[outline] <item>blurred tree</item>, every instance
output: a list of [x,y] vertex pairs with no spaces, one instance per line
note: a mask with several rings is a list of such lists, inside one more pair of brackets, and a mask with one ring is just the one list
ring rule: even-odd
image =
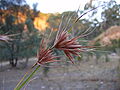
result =
[[[1,53],[0,58],[2,60],[9,60],[9,61],[12,66],[12,67],[16,67],[18,59],[21,59],[26,58],[27,61],[29,57],[32,57],[36,55],[37,50],[39,46],[40,39],[40,35],[34,27],[33,22],[33,18],[35,18],[36,11],[31,10],[29,6],[25,2],[25,0],[1,0],[0,3],[0,9],[3,10],[1,17],[4,17],[4,23],[3,21],[0,25],[1,26],[0,31],[1,34],[5,34],[14,35],[13,40],[11,42],[7,43],[1,43],[0,48]],[[6,4],[6,6],[3,5]],[[20,18],[24,17],[23,18],[23,19]]]
[[115,0],[111,0],[108,4],[107,2],[107,7],[105,9],[102,13],[101,15],[103,22],[103,29],[105,30],[109,28],[110,26],[119,25],[120,25],[120,4],[117,4]]
[[27,2],[24,0],[0,0],[0,9],[5,10],[7,10],[13,8],[15,6],[20,6],[25,4]]
[[56,31],[58,28],[60,23],[61,15],[62,14],[51,14],[48,19],[47,21],[49,24],[51,29],[52,28],[54,28],[52,29]]

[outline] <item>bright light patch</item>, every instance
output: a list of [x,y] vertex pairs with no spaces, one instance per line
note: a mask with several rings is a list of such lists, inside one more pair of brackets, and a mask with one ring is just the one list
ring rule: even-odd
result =
[[[77,10],[80,5],[80,8],[83,8],[86,3],[90,1],[91,0],[26,0],[29,5],[30,3],[31,8],[33,4],[34,3],[38,3],[38,5],[37,9],[44,13],[54,13],[58,12],[61,13],[65,11],[72,11]],[[95,1],[111,1],[109,0],[92,0]],[[120,0],[116,0],[117,3],[120,3]]]
[[37,9],[44,13],[53,13],[60,12],[61,13],[65,11],[72,11],[77,10],[80,5],[80,8],[82,8],[86,3],[90,1],[91,0],[83,0],[85,1],[81,0],[27,0],[27,4],[28,2],[32,8],[32,4],[34,3],[38,3],[38,5]]

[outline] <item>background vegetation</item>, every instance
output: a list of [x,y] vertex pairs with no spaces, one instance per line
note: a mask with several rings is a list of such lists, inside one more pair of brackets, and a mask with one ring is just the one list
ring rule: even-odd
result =
[[[26,2],[25,0],[1,0],[0,3],[0,34],[3,35],[14,35],[13,40],[8,43],[4,42],[0,42],[0,60],[1,62],[8,61],[12,67],[16,67],[18,61],[23,59],[27,60],[25,62],[27,63],[30,57],[36,57],[36,53],[39,46],[39,43],[42,37],[48,37],[49,32],[52,31],[54,32],[51,38],[55,36],[56,31],[58,30],[62,15],[63,16],[64,14],[64,16],[63,20],[67,20],[69,16],[74,15],[70,21],[69,25],[70,24],[72,24],[75,18],[82,14],[83,13],[95,7],[97,7],[95,3],[94,5],[94,1],[91,0],[91,2],[86,4],[84,10],[72,11],[67,11],[67,12],[51,14],[52,13],[46,14],[45,14],[41,12],[36,9],[37,5],[38,4],[34,4],[32,10],[30,7]],[[118,4],[113,0],[109,1],[111,2],[101,2],[105,7],[101,9],[101,18],[99,14],[99,18],[96,18],[95,15],[97,15],[98,11],[96,10],[91,11],[87,17],[88,18],[83,18],[81,19],[74,25],[69,33],[72,33],[73,36],[77,36],[84,32],[89,28],[92,30],[95,28],[95,30],[91,33],[93,34],[88,35],[85,37],[80,39],[81,42],[81,40],[94,41],[95,38],[112,26],[117,25],[119,26],[120,24],[120,4]],[[112,45],[104,49],[106,50],[110,50],[115,52],[115,48],[119,48],[119,39],[111,41],[114,43]],[[94,45],[100,45],[100,43],[99,42],[95,42]],[[66,23],[65,21],[63,26],[66,25],[67,21]],[[84,41],[83,44],[85,44]]]

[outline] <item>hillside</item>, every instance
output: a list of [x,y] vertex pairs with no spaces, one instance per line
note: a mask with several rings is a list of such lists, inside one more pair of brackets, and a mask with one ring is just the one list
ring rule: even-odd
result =
[[94,44],[96,42],[98,42],[102,45],[110,45],[113,43],[110,41],[115,40],[116,40],[120,39],[120,26],[112,26],[109,28],[104,32],[97,37],[93,40]]

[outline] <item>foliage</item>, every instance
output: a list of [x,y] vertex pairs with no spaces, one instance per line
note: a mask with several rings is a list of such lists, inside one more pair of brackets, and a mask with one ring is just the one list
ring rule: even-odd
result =
[[[33,19],[35,16],[33,11],[32,13],[28,5],[24,3],[24,0],[14,0],[14,2],[10,1],[12,0],[6,1],[8,0],[3,0],[0,2],[1,4],[1,16],[4,22],[3,21],[0,25],[0,34],[13,35],[15,35],[11,38],[14,39],[8,43],[1,43],[0,50],[2,54],[0,56],[0,60],[9,60],[10,64],[14,67],[17,65],[17,61],[23,59],[23,58],[27,58],[31,57],[36,56],[36,53],[39,45],[40,39],[40,35],[34,27],[32,18]],[[25,16],[27,16],[27,18],[25,17],[23,18],[23,22],[21,18],[19,18],[19,14],[20,15],[23,14]],[[4,3],[6,3],[6,6],[3,7]],[[9,6],[7,6],[7,4],[12,4]],[[9,13],[12,12],[14,13]],[[22,4],[23,3],[25,4]],[[31,13],[33,14],[30,14]]]
[[111,0],[108,4],[107,2],[107,7],[105,9],[102,13],[101,16],[103,20],[104,24],[104,28],[102,29],[106,29],[110,27],[110,26],[119,25],[120,25],[120,4],[117,4],[115,0]]

